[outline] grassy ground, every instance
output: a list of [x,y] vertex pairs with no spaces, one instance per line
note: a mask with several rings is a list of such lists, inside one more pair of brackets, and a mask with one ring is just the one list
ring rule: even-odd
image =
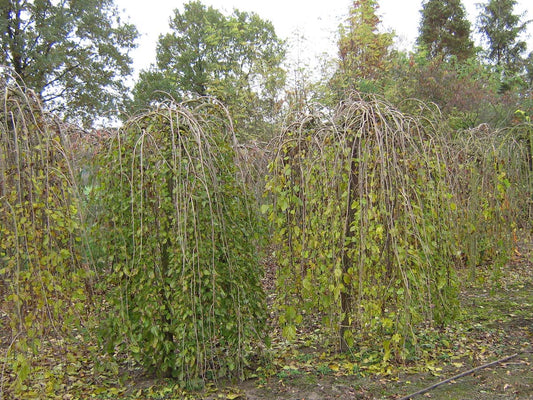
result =
[[[311,326],[300,332],[296,342],[286,343],[277,332],[275,321],[271,321],[273,343],[265,358],[249,371],[248,378],[245,382],[219,382],[218,386],[210,385],[198,393],[179,389],[173,381],[153,379],[142,374],[142,370],[126,362],[119,363],[110,358],[95,357],[97,345],[80,348],[77,344],[52,340],[30,359],[32,372],[14,394],[13,385],[17,378],[12,371],[12,364],[18,360],[4,357],[0,378],[0,398],[109,399],[121,398],[134,399],[236,399],[247,400],[270,399],[274,400],[361,399],[398,399],[468,370],[516,354],[514,358],[447,383],[415,398],[450,399],[533,399],[533,243],[527,242],[518,247],[510,262],[495,281],[494,271],[478,271],[474,280],[468,280],[466,271],[461,296],[463,312],[459,322],[445,329],[425,328],[420,336],[421,356],[404,363],[383,362],[380,347],[368,340],[359,344],[351,354],[339,354],[335,349],[333,340]],[[267,263],[266,289],[272,293],[275,265]],[[11,344],[2,339],[2,356]],[[7,326],[5,319],[2,326]]]

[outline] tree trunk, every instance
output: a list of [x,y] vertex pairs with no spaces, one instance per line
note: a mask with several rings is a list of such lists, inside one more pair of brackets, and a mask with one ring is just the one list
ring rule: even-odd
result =
[[[353,238],[356,234],[351,229],[355,214],[352,204],[356,196],[356,189],[358,186],[358,177],[355,170],[357,166],[356,157],[356,151],[357,141],[355,137],[351,144],[350,172],[349,173],[348,192],[345,219],[344,236],[342,250],[342,275],[341,279],[344,283],[344,277],[353,266],[353,261],[347,251],[354,246]],[[348,287],[341,292],[341,313],[344,315],[340,325],[339,333],[340,337],[340,351],[345,352],[349,350],[349,345],[346,341],[345,336],[346,331],[350,328],[350,319],[352,308],[352,297]]]

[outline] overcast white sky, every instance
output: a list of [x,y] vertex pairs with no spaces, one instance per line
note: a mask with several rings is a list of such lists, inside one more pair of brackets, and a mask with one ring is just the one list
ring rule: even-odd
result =
[[[336,49],[335,45],[338,26],[347,15],[352,0],[202,0],[204,4],[211,5],[229,15],[236,8],[242,11],[254,11],[262,18],[272,21],[279,37],[294,43],[297,31],[307,39],[302,51],[304,60],[308,59],[311,64],[324,52],[335,55]],[[118,7],[129,21],[136,25],[141,35],[138,48],[133,54],[136,73],[155,62],[155,47],[160,34],[168,32],[169,20],[175,8],[182,9],[187,0],[114,0]],[[403,48],[410,48],[417,35],[420,15],[421,0],[379,0],[379,13],[382,18],[383,27],[387,30],[394,30]],[[529,0],[519,0],[515,13],[527,12],[527,19],[533,19],[533,2]],[[476,3],[485,2],[485,0],[462,0],[470,19],[473,23],[477,15]],[[533,21],[528,28],[528,51],[533,51]],[[291,54],[295,57],[295,49]]]

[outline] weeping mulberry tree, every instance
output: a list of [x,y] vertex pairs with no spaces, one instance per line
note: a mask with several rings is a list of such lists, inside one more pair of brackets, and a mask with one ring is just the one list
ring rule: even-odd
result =
[[[89,303],[89,296],[87,290],[92,272],[83,266],[81,259],[81,228],[72,167],[67,156],[66,126],[43,111],[35,93],[27,88],[19,85],[7,69],[0,72],[0,91],[2,99],[0,106],[0,297],[5,315],[0,324],[9,345],[6,349],[5,375],[15,377],[11,390],[18,391],[31,373],[32,357],[48,344],[47,338],[68,338],[85,321]],[[5,380],[3,375],[0,384],[1,394]]]
[[242,373],[243,364],[252,341],[263,338],[265,313],[257,256],[261,226],[245,188],[237,178],[241,175],[235,166],[231,123],[221,106],[205,102],[196,105],[192,103],[172,104],[130,120],[112,141],[108,153],[101,159],[102,171],[99,180],[99,205],[102,211],[99,217],[98,232],[101,242],[111,256],[106,267],[111,285],[110,304],[116,311],[107,322],[106,336],[111,337],[109,348],[120,347],[134,356],[148,368],[162,375],[175,377],[184,383]]
[[454,239],[451,227],[455,208],[451,205],[445,161],[440,156],[443,151],[429,125],[403,114],[382,101],[353,98],[341,103],[333,116],[315,115],[297,118],[280,136],[267,187],[274,199],[273,204],[263,207],[274,227],[280,268],[278,277],[279,291],[280,323],[287,338],[295,335],[297,325],[309,316],[321,315],[323,327],[337,331],[341,350],[348,350],[355,342],[358,335],[378,335],[382,338],[385,358],[405,356],[406,343],[413,340],[414,327],[422,321],[440,325],[453,318],[456,308],[456,282],[453,266]]

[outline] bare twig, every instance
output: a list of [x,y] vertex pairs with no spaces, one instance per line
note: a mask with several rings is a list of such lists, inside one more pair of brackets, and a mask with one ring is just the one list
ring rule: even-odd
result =
[[510,356],[505,357],[501,359],[485,364],[469,370],[462,373],[441,381],[437,383],[416,392],[403,397],[398,400],[409,400],[415,396],[423,394],[432,390],[440,386],[463,377],[471,374],[478,371],[509,360],[518,356],[519,352]]

